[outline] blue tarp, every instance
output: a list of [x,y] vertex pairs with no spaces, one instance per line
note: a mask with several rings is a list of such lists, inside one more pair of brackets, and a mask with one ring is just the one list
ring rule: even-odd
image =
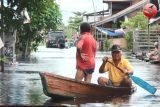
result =
[[97,30],[105,34],[110,37],[120,37],[124,35],[124,32],[112,30],[113,29],[104,28],[100,27],[96,27]]

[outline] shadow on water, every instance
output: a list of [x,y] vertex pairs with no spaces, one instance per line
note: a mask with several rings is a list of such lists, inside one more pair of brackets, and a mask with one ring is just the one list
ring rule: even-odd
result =
[[158,104],[160,101],[160,96],[158,95],[148,95],[141,98],[143,99],[143,100],[154,103],[154,104]]
[[103,107],[109,105],[113,105],[113,106],[115,105],[128,104],[131,96],[123,96],[119,97],[115,97],[101,98],[102,97],[96,98],[91,97],[93,98],[77,98],[69,100],[57,100],[51,99],[47,100],[44,104],[44,106],[74,106],[89,107],[97,107],[95,106]]
[[23,62],[24,63],[38,63],[38,59],[35,57],[31,57],[29,58],[20,58],[16,59],[19,63]]

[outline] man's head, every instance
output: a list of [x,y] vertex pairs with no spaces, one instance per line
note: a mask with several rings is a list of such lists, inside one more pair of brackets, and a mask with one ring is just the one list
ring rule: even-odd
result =
[[84,23],[81,23],[80,27],[80,31],[81,33],[86,32],[90,32],[91,28],[90,24],[86,22],[82,22]]
[[116,44],[112,46],[111,50],[112,54],[112,57],[114,61],[120,61],[121,59],[122,54],[122,50],[120,46]]
[[114,44],[111,49],[112,52],[119,51],[119,52],[122,51],[121,47],[119,45],[115,44]]

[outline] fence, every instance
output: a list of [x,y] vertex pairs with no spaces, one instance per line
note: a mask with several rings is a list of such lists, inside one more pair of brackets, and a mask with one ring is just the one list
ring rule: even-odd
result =
[[133,52],[136,53],[146,52],[150,51],[154,49],[154,42],[158,42],[160,45],[160,38],[159,40],[160,34],[160,30],[150,30],[150,32],[147,31],[149,30],[137,30],[133,31]]

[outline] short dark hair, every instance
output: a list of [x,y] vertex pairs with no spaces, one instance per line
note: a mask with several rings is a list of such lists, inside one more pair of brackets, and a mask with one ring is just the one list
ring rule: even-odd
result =
[[82,22],[84,23],[81,23],[80,27],[80,31],[81,33],[86,32],[90,32],[91,28],[90,24],[86,22]]

